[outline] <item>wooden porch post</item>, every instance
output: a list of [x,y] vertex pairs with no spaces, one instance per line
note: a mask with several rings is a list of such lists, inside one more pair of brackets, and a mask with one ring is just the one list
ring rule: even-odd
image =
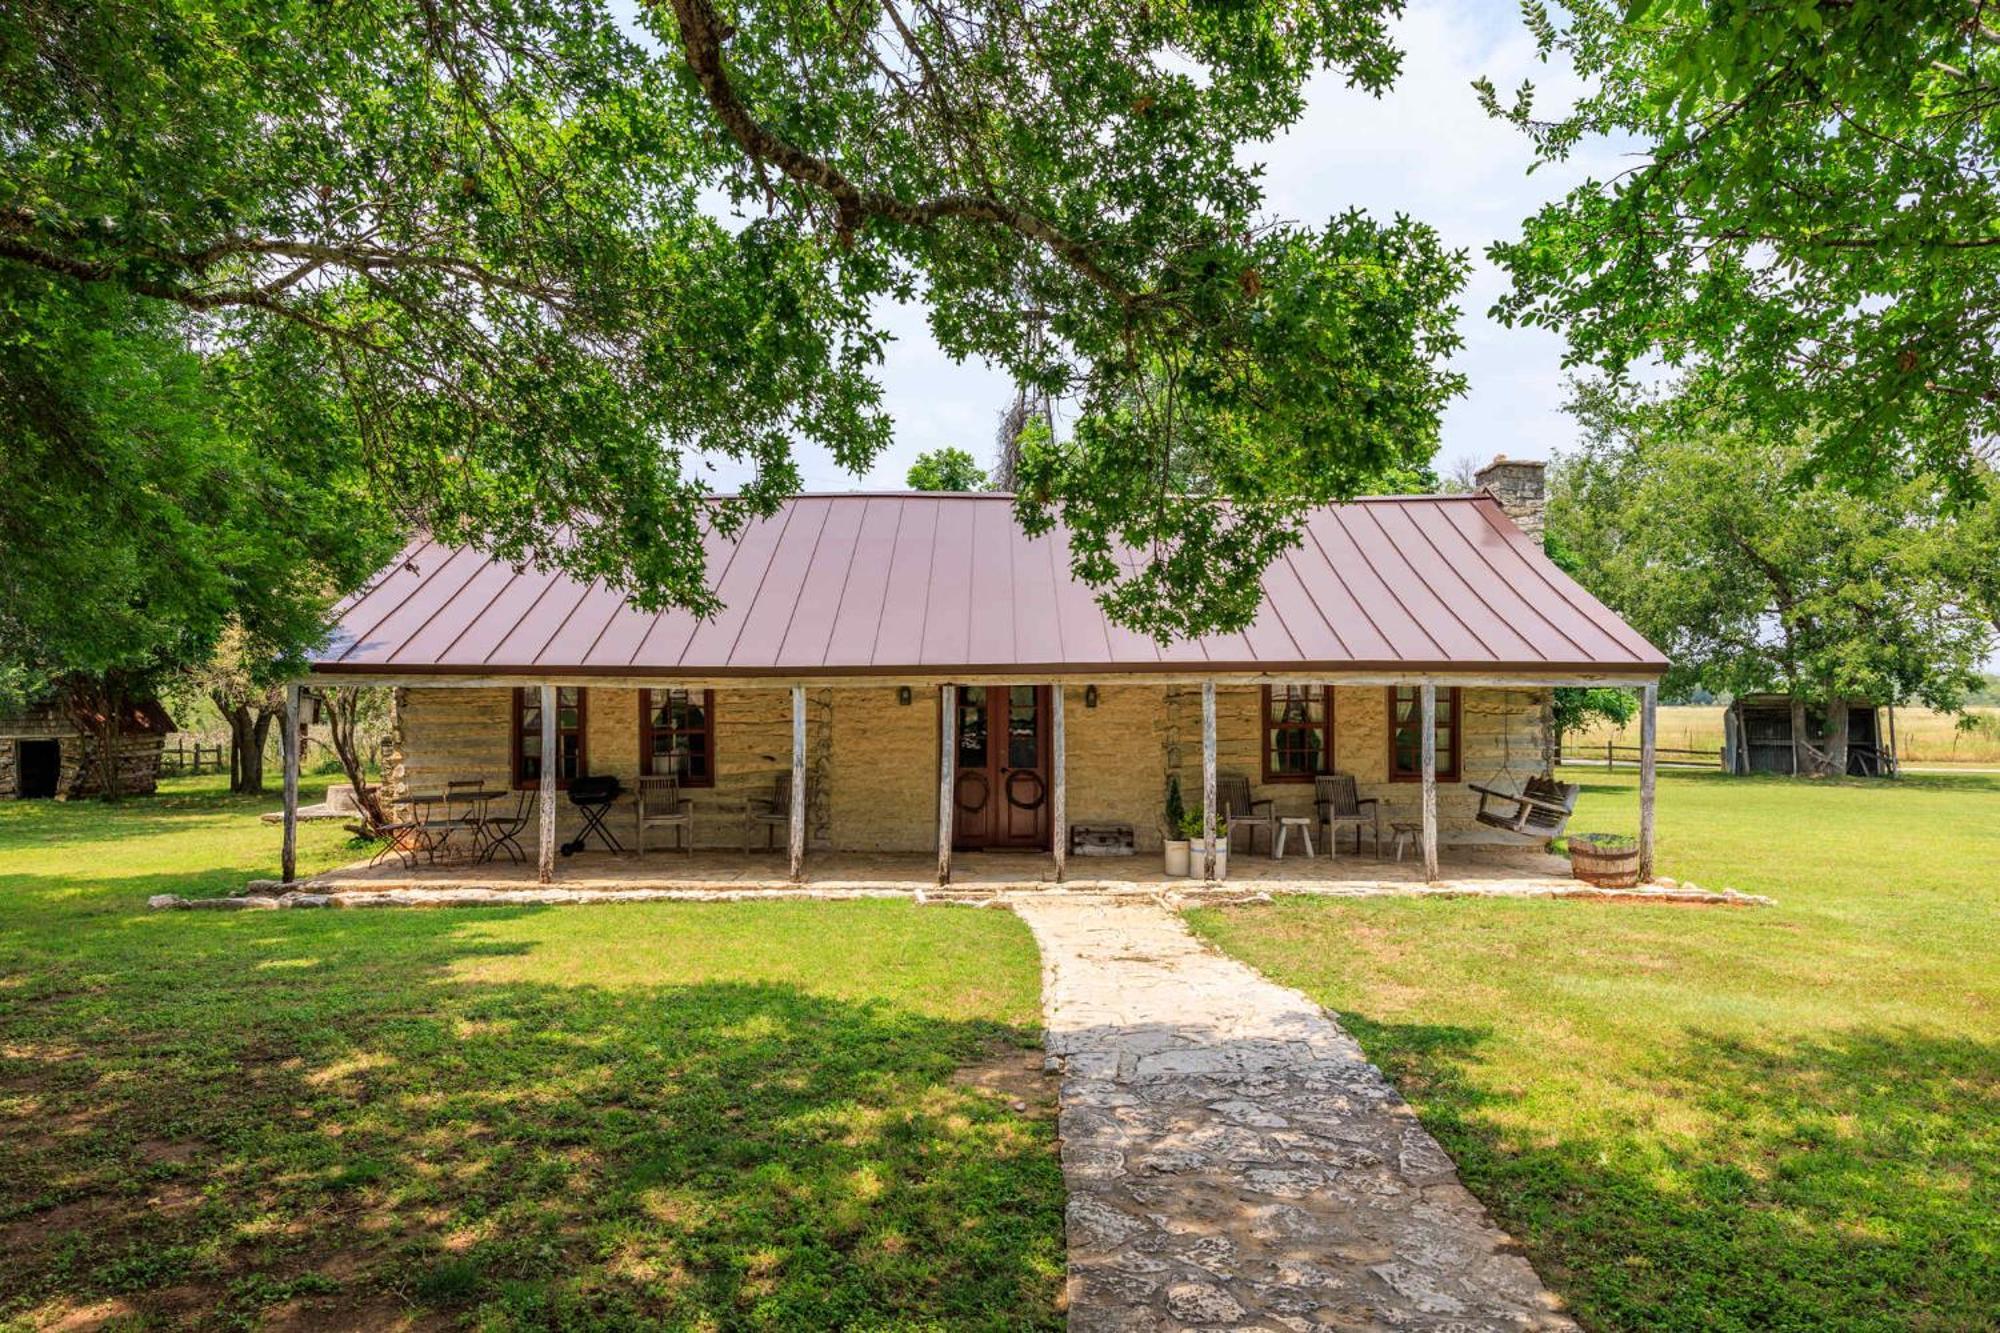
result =
[[287,683],[284,694],[283,775],[283,823],[281,861],[281,881],[288,886],[296,880],[296,843],[300,761],[299,718],[300,692],[297,683]]
[[806,724],[804,687],[795,685],[791,690],[792,724],[792,745],[789,826],[789,875],[793,882],[802,881],[806,814]]
[[941,687],[940,742],[940,774],[937,830],[938,844],[937,883],[942,886],[950,883],[953,831],[957,689],[954,685],[946,684]]
[[1420,688],[1421,710],[1421,804],[1424,863],[1426,882],[1434,882],[1438,876],[1436,748],[1435,724],[1436,716],[1436,686],[1426,681]]
[[1895,706],[1893,702],[1887,704],[1887,717],[1889,762],[1885,772],[1892,778],[1900,777],[1900,760],[1896,744]]
[[538,881],[545,885],[553,881],[556,851],[556,788],[559,757],[556,752],[558,692],[555,686],[544,683],[540,688],[541,730],[540,758]]
[[1203,836],[1202,864],[1204,881],[1213,881],[1215,877],[1216,776],[1215,687],[1213,680],[1204,680],[1202,684]]
[[1066,801],[1066,742],[1063,682],[1058,681],[1051,685],[1051,747],[1052,751],[1051,830],[1056,882],[1062,883],[1066,877],[1068,836]]
[[1639,874],[1642,882],[1649,882],[1654,875],[1657,702],[1658,683],[1647,683],[1641,689],[1640,819],[1639,840]]

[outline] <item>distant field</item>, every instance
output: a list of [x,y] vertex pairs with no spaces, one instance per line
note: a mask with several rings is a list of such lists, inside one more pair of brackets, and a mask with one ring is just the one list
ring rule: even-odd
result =
[[[1959,718],[1920,708],[1898,708],[1895,715],[1897,749],[1903,764],[2000,764],[2000,708],[1988,706],[1970,709],[1971,729],[1961,729]],[[1723,743],[1723,708],[1719,706],[1663,706],[1659,711],[1659,743],[1662,748],[1697,749],[1714,755]],[[1638,745],[1637,720],[1621,730],[1601,725],[1586,730],[1565,741],[1568,754],[1586,759],[1593,745],[1600,750],[1609,738],[1621,746]]]

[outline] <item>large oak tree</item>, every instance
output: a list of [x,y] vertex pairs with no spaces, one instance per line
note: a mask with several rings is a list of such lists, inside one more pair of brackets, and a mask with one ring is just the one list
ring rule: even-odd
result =
[[[873,373],[886,337],[874,314],[888,298],[922,301],[947,353],[985,358],[1064,403],[1071,430],[1036,442],[1020,460],[1018,514],[1032,529],[1067,523],[1080,572],[1124,621],[1165,636],[1245,623],[1260,567],[1292,538],[1301,511],[1431,456],[1439,408],[1459,384],[1444,368],[1464,263],[1420,224],[1347,214],[1307,227],[1265,217],[1253,148],[1300,116],[1305,80],[1326,67],[1379,92],[1398,70],[1386,25],[1401,0],[1246,0],[1108,5],[1091,0],[656,1],[625,31],[598,0],[276,0],[263,4],[26,0],[0,13],[0,264],[170,309],[186,346],[210,352],[287,340],[302,396],[338,396],[363,447],[376,501],[445,538],[627,588],[638,604],[716,609],[700,559],[703,529],[734,530],[799,486],[793,450],[809,441],[859,471],[890,438]],[[717,502],[710,467],[747,464],[750,480]]]
[[1961,503],[1978,492],[2000,436],[2000,17],[1986,0],[1567,0],[1559,16],[1537,1],[1524,6],[1546,58],[1569,62],[1586,83],[1586,96],[1554,118],[1538,118],[1530,87],[1505,104],[1489,83],[1479,88],[1494,114],[1512,117],[1551,161],[1582,145],[1611,145],[1629,165],[1604,179],[1590,179],[1527,221],[1522,238],[1493,248],[1515,283],[1496,311],[1506,320],[1561,329],[1574,361],[1617,373],[1648,357],[1707,372],[1709,392],[1727,394],[1735,410],[1812,433],[1814,469],[1859,489],[1929,472]]

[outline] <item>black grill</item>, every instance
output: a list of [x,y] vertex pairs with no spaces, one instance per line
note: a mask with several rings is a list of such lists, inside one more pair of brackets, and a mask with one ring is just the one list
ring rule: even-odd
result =
[[573,778],[568,789],[568,797],[572,803],[580,806],[608,804],[622,795],[623,787],[618,777],[611,775],[590,775]]

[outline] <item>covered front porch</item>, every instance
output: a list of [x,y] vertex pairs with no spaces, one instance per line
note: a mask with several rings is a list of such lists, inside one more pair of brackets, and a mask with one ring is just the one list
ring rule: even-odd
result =
[[[493,790],[497,807],[529,812],[509,856],[445,865],[416,854],[322,876],[314,886],[493,889],[557,885],[581,891],[737,892],[775,889],[1006,892],[1047,888],[1155,892],[1217,882],[1270,891],[1392,891],[1398,886],[1492,886],[1519,882],[1543,893],[1568,870],[1537,838],[1493,832],[1471,821],[1481,782],[1516,790],[1539,762],[1534,736],[1550,687],[1579,678],[1345,675],[1329,680],[1265,674],[1191,677],[948,683],[875,678],[774,683],[755,680],[652,682],[626,677],[521,683],[447,676],[397,680],[404,749],[387,800],[461,784],[505,788],[511,734],[515,791]],[[700,702],[711,787],[691,789],[693,853],[676,833],[650,842],[645,857],[595,850],[566,857],[577,817],[551,763],[524,786],[518,764],[526,736],[542,755],[573,755],[577,775],[640,772],[632,739],[657,711]],[[1292,823],[1282,859],[1272,856],[1274,826],[1229,828],[1227,870],[1196,854],[1190,877],[1165,873],[1157,794],[1178,783],[1196,832],[1220,832],[1230,820],[1233,791]],[[1368,842],[1345,826],[1334,849],[1314,814],[1314,771],[1354,777],[1383,837]],[[964,822],[978,795],[1019,790],[1034,815],[1025,847],[969,846]],[[1071,832],[1122,820],[1135,835],[1130,855],[1086,855]],[[1652,763],[1642,763],[1642,844],[1646,878],[1651,870]],[[285,885],[297,883],[290,853],[297,757],[287,753]],[[637,845],[630,801],[607,812],[624,848]],[[745,792],[771,792],[761,825],[744,831]],[[1640,683],[1645,738],[1652,738],[1653,686]],[[1270,771],[1287,762],[1308,768],[1295,776]],[[966,769],[979,753],[991,767]]]

